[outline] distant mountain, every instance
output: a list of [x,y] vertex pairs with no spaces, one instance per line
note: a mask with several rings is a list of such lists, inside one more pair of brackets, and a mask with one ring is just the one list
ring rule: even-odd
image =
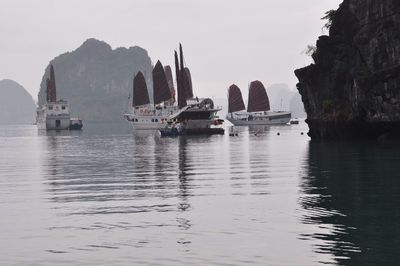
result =
[[307,116],[306,111],[305,113],[304,105],[302,101],[301,96],[297,90],[292,97],[290,101],[290,110],[292,113],[292,117],[297,118],[306,118]]
[[0,124],[24,124],[33,123],[35,120],[36,106],[33,100],[31,95],[26,91],[26,89],[16,82],[8,79],[0,80]]
[[274,84],[267,88],[266,88],[270,101],[271,109],[275,111],[284,110],[288,110],[292,112],[292,117],[299,118],[305,118],[306,116],[300,94],[299,94],[297,90],[291,90],[287,84]]
[[[70,102],[71,116],[79,116],[85,120],[98,121],[113,121],[121,119],[123,112],[126,111],[129,104],[128,96],[132,94],[132,81],[134,73],[141,71],[145,74],[149,88],[151,88],[151,75],[152,67],[151,60],[146,50],[136,46],[128,48],[118,48],[113,50],[107,43],[94,39],[87,39],[80,47],[73,51],[65,53],[53,59],[50,63],[54,65],[57,90],[57,99],[64,99]],[[40,106],[45,103],[46,96],[45,92],[46,84],[46,79],[49,74],[49,65],[46,69],[40,85],[40,91],[38,95],[38,102]],[[153,91],[149,91],[151,97]]]

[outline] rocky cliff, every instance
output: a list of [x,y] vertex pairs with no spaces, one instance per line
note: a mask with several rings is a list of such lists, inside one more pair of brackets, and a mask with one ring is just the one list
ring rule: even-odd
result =
[[36,106],[31,96],[26,90],[26,89],[14,81],[6,79],[0,81],[0,124],[29,124],[35,122]]
[[[152,68],[151,61],[146,50],[136,46],[128,48],[118,48],[114,50],[106,43],[95,39],[89,39],[74,51],[65,53],[53,59],[50,63],[54,65],[57,90],[57,98],[68,100],[71,108],[71,114],[75,116],[79,116],[85,120],[98,121],[113,121],[121,119],[123,112],[127,109],[129,102],[128,97],[132,92],[133,75],[140,70],[147,74],[148,82],[148,87],[151,87],[151,74]],[[40,106],[45,102],[46,80],[49,74],[49,67],[47,67],[43,76],[38,97]],[[152,95],[152,91],[148,92]]]
[[317,42],[317,48],[312,56],[315,63],[307,67],[294,71],[299,80],[298,86],[308,117],[307,122],[310,128],[309,134],[314,140],[329,139],[375,139],[381,137],[400,137],[400,0],[344,0],[339,9],[330,13],[331,21],[329,36],[321,36]]

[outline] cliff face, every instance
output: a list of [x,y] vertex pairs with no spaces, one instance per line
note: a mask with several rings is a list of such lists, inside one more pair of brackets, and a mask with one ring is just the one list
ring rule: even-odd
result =
[[[85,120],[98,121],[113,121],[121,119],[123,112],[126,111],[129,104],[128,95],[132,95],[132,81],[134,73],[141,71],[147,74],[148,82],[148,87],[152,87],[150,78],[152,69],[151,61],[146,50],[136,46],[128,48],[118,48],[114,50],[106,43],[95,39],[87,39],[80,47],[73,51],[61,55],[53,59],[50,63],[54,65],[57,90],[57,98],[66,99],[70,104],[72,116],[79,116]],[[43,76],[38,97],[40,106],[45,103],[46,97],[46,79],[49,75],[50,68],[47,67]]]
[[0,81],[0,124],[32,124],[35,120],[36,106],[33,100],[31,95],[26,91],[26,89],[14,81],[5,79]]
[[329,139],[374,139],[384,136],[400,136],[400,0],[344,0],[338,10],[334,12],[329,36],[321,36],[317,42],[317,48],[312,56],[315,63],[310,66],[294,71],[299,80],[297,87],[302,97],[308,118],[307,122],[310,128],[309,134],[314,140]]

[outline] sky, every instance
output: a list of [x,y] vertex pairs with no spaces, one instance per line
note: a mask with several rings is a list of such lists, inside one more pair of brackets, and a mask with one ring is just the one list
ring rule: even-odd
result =
[[244,91],[252,80],[261,80],[266,87],[275,83],[286,83],[294,90],[297,80],[292,71],[311,63],[311,58],[304,54],[307,45],[314,45],[319,36],[327,32],[322,30],[324,23],[321,19],[326,11],[337,8],[342,0],[165,0],[0,0],[0,79],[11,79],[21,84],[36,98],[44,71],[50,60],[62,53],[75,50],[88,38],[95,38],[106,42],[114,48],[121,47],[139,46],[147,50],[154,64],[159,58],[164,65],[174,63],[173,52],[181,41],[184,51],[186,64],[191,70],[195,95],[211,97],[225,97],[229,86],[234,83]]

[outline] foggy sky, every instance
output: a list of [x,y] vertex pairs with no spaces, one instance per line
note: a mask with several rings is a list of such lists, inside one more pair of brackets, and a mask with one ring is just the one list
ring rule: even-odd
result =
[[139,45],[146,49],[154,64],[159,58],[163,64],[173,64],[173,50],[177,48],[180,41],[183,45],[186,62],[192,73],[194,92],[200,96],[225,97],[228,86],[233,83],[237,84],[241,89],[247,91],[247,85],[251,80],[260,79],[267,87],[273,83],[287,83],[293,89],[297,81],[292,70],[310,64],[311,60],[303,52],[308,44],[314,44],[318,36],[322,34],[323,23],[320,19],[326,11],[338,7],[341,0],[182,0],[34,0],[0,0],[0,80],[7,78],[15,80],[26,88],[36,100],[41,78],[50,60],[62,53],[76,49],[88,38],[94,38],[108,42],[113,48]]

